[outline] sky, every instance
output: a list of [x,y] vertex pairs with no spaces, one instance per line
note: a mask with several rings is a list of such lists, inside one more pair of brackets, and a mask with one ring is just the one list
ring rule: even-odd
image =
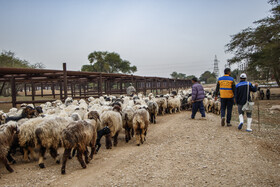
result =
[[62,69],[62,63],[66,61],[68,70],[80,70],[82,65],[89,64],[87,57],[92,51],[106,51],[119,53],[121,58],[129,61],[138,68],[136,75],[148,76],[169,77],[173,71],[198,76],[207,70],[213,71],[214,58],[216,54],[219,61],[220,74],[222,74],[225,63],[233,55],[225,52],[225,45],[230,42],[231,36],[250,26],[254,26],[252,22],[268,16],[271,5],[265,0],[87,0],[0,0],[0,50],[12,51],[20,58],[28,61],[32,64],[40,62],[44,64],[47,69]]

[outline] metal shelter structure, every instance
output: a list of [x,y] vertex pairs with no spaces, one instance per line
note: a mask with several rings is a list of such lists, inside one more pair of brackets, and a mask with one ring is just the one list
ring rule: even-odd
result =
[[[177,90],[181,88],[187,88],[191,86],[191,80],[185,80],[156,77],[136,76],[137,75],[119,74],[93,72],[67,71],[66,67],[66,63],[63,63],[63,70],[35,69],[13,68],[0,68],[0,82],[2,85],[0,88],[0,93],[7,82],[9,82],[11,86],[12,102],[2,101],[1,103],[11,103],[14,108],[17,104],[28,103],[44,103],[48,101],[54,101],[57,95],[63,102],[69,95],[74,99],[87,98],[91,96],[98,97],[107,94],[112,94],[116,95],[121,94],[126,94],[126,87],[131,82],[138,92],[141,92],[146,95],[149,91],[159,95],[164,90],[170,93],[173,90]],[[30,96],[32,100],[22,101],[17,101],[17,91],[16,89],[18,84],[24,85],[22,90],[26,96]],[[53,100],[44,100],[44,96],[52,96]],[[43,93],[46,88],[51,90],[51,93]],[[41,96],[41,100],[35,100],[35,96]],[[36,90],[41,90],[39,95]],[[32,94],[28,94],[28,90]]]

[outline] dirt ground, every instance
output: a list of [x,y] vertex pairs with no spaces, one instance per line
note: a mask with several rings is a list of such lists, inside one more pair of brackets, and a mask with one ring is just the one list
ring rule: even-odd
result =
[[[207,114],[207,120],[201,120],[198,114],[196,120],[190,120],[190,111],[185,111],[180,113],[169,115],[159,116],[157,125],[151,124],[148,131],[147,140],[144,144],[139,147],[135,145],[134,139],[126,144],[124,140],[124,131],[119,135],[119,145],[111,150],[106,150],[103,142],[101,149],[88,166],[87,169],[82,169],[76,158],[68,161],[66,169],[66,175],[60,175],[60,165],[55,164],[48,154],[45,161],[46,169],[40,169],[35,161],[30,163],[23,163],[20,155],[15,158],[19,162],[12,166],[16,172],[10,174],[0,164],[0,186],[280,186],[280,159],[279,144],[274,148],[265,146],[270,145],[268,141],[269,137],[265,137],[261,134],[273,130],[276,134],[280,134],[279,127],[261,128],[261,132],[258,132],[256,123],[253,124],[254,133],[247,133],[244,129],[241,131],[237,130],[237,122],[232,121],[233,127],[220,127],[220,117],[213,114]],[[279,136],[274,136],[273,141],[280,142]],[[273,114],[279,116],[280,112]]]

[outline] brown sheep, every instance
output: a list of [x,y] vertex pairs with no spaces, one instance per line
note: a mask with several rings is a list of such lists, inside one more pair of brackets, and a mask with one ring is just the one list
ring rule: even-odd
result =
[[145,109],[140,109],[136,111],[133,120],[133,128],[135,133],[136,143],[139,147],[140,145],[140,141],[143,144],[146,139],[147,132],[149,123],[149,112]]
[[14,170],[9,166],[7,158],[8,154],[8,153],[10,149],[11,143],[12,145],[14,135],[18,132],[17,125],[16,123],[9,123],[2,127],[0,131],[0,161],[4,164],[6,168],[9,172],[13,172]]
[[[95,147],[97,135],[96,127],[96,123],[99,118],[99,114],[95,111],[91,111],[88,115],[88,120],[84,120],[75,122],[71,122],[62,132],[62,135],[63,145],[65,149],[64,151],[61,172],[61,174],[65,174],[66,163],[68,158],[69,158],[72,149],[77,149],[77,156],[78,160],[83,168],[87,168],[85,163],[86,161],[87,165],[89,162],[87,146],[91,146],[91,153],[89,157],[92,159],[95,152]],[[85,162],[84,161],[82,156],[84,155],[85,156]]]

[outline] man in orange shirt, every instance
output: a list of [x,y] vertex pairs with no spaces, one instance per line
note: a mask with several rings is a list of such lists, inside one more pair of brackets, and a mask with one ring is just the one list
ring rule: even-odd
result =
[[227,109],[227,119],[226,117],[227,126],[231,126],[230,122],[231,120],[232,109],[234,102],[235,84],[233,77],[230,77],[231,70],[229,69],[231,68],[226,68],[224,71],[224,76],[220,77],[218,80],[216,88],[215,96],[215,100],[217,100],[217,97],[220,92],[221,104],[221,125],[224,126],[225,126],[225,115]]

